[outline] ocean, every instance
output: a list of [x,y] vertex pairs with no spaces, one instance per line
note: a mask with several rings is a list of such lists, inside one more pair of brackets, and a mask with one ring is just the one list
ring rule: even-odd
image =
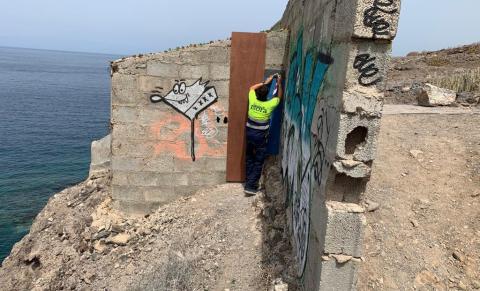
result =
[[0,48],[0,262],[8,255],[13,245],[27,233],[34,218],[44,206],[51,195],[83,180],[88,176],[91,142],[109,134],[110,98],[110,75],[109,62],[120,57],[112,55],[11,48]]

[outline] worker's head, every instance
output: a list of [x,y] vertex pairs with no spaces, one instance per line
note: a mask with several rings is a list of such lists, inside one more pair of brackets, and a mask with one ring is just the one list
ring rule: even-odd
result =
[[263,85],[255,90],[257,98],[257,100],[262,101],[267,101],[267,97],[269,92],[269,90],[268,86],[264,84],[265,85]]

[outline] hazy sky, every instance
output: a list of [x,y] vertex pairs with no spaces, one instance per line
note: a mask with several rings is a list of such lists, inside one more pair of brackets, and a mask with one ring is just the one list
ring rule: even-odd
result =
[[[287,0],[243,0],[239,1],[223,0],[94,0],[22,0],[8,1],[4,0],[0,14],[0,46],[7,46],[93,52],[113,53],[125,55],[160,51],[170,47],[229,37],[232,31],[257,31],[269,28],[280,18],[286,6]],[[418,50],[432,50],[480,41],[480,0],[402,0],[402,13],[398,36],[394,44],[394,54],[399,55]]]

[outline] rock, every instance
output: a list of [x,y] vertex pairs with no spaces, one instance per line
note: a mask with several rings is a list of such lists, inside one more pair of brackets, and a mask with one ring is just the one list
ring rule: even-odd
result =
[[418,156],[423,154],[423,151],[419,150],[411,150],[410,153],[411,156],[416,159],[417,157],[418,159]]
[[415,227],[418,227],[418,221],[414,219],[410,219],[410,223]]
[[466,284],[461,281],[458,283],[458,288],[462,290],[467,290],[468,286],[467,288]]
[[471,197],[476,198],[476,197],[480,197],[480,192],[476,193],[475,193],[471,195]]
[[456,102],[460,104],[470,105],[474,105],[479,104],[480,100],[480,94],[471,92],[460,92],[462,93],[458,93],[456,98]]
[[117,223],[113,223],[111,226],[111,231],[117,233],[121,233],[125,230],[123,225]]
[[106,238],[110,235],[110,231],[106,230],[103,230],[95,234],[93,239],[96,240],[103,239],[101,238]]
[[367,211],[369,212],[373,212],[379,209],[380,208],[380,204],[376,202],[368,200],[366,201],[367,205]]
[[272,282],[273,288],[269,289],[271,290],[276,291],[288,291],[288,284],[284,283],[282,279],[281,278],[277,278]]
[[93,243],[93,248],[99,253],[103,253],[105,251],[106,247],[105,243],[100,241],[95,241],[94,245]]
[[473,281],[472,284],[473,288],[478,289],[480,289],[480,281]]
[[463,254],[459,253],[461,252],[455,251],[452,254],[453,258],[454,258],[458,261],[462,262],[464,261],[464,257]]
[[456,95],[455,91],[438,87],[427,83],[421,88],[416,91],[417,98],[418,102],[418,105],[431,107],[436,106],[445,106],[450,105],[454,103],[456,99]]
[[343,264],[349,261],[353,258],[352,256],[342,255],[332,255],[332,257],[338,262],[336,263]]
[[131,237],[132,236],[126,233],[120,233],[110,238],[107,242],[123,246],[127,244],[130,241]]

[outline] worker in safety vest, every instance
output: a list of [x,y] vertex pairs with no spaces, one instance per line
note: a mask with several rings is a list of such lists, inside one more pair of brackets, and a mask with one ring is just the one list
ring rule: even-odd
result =
[[[271,116],[274,110],[279,104],[283,94],[281,82],[281,77],[278,73],[271,76],[264,82],[252,86],[249,91],[248,116],[246,127],[247,148],[246,151],[246,179],[244,191],[247,196],[251,196],[256,194],[258,189],[258,183],[262,172],[264,161],[266,157],[266,148]],[[269,85],[275,77],[277,78],[278,90],[278,97],[267,100],[270,87]]]

